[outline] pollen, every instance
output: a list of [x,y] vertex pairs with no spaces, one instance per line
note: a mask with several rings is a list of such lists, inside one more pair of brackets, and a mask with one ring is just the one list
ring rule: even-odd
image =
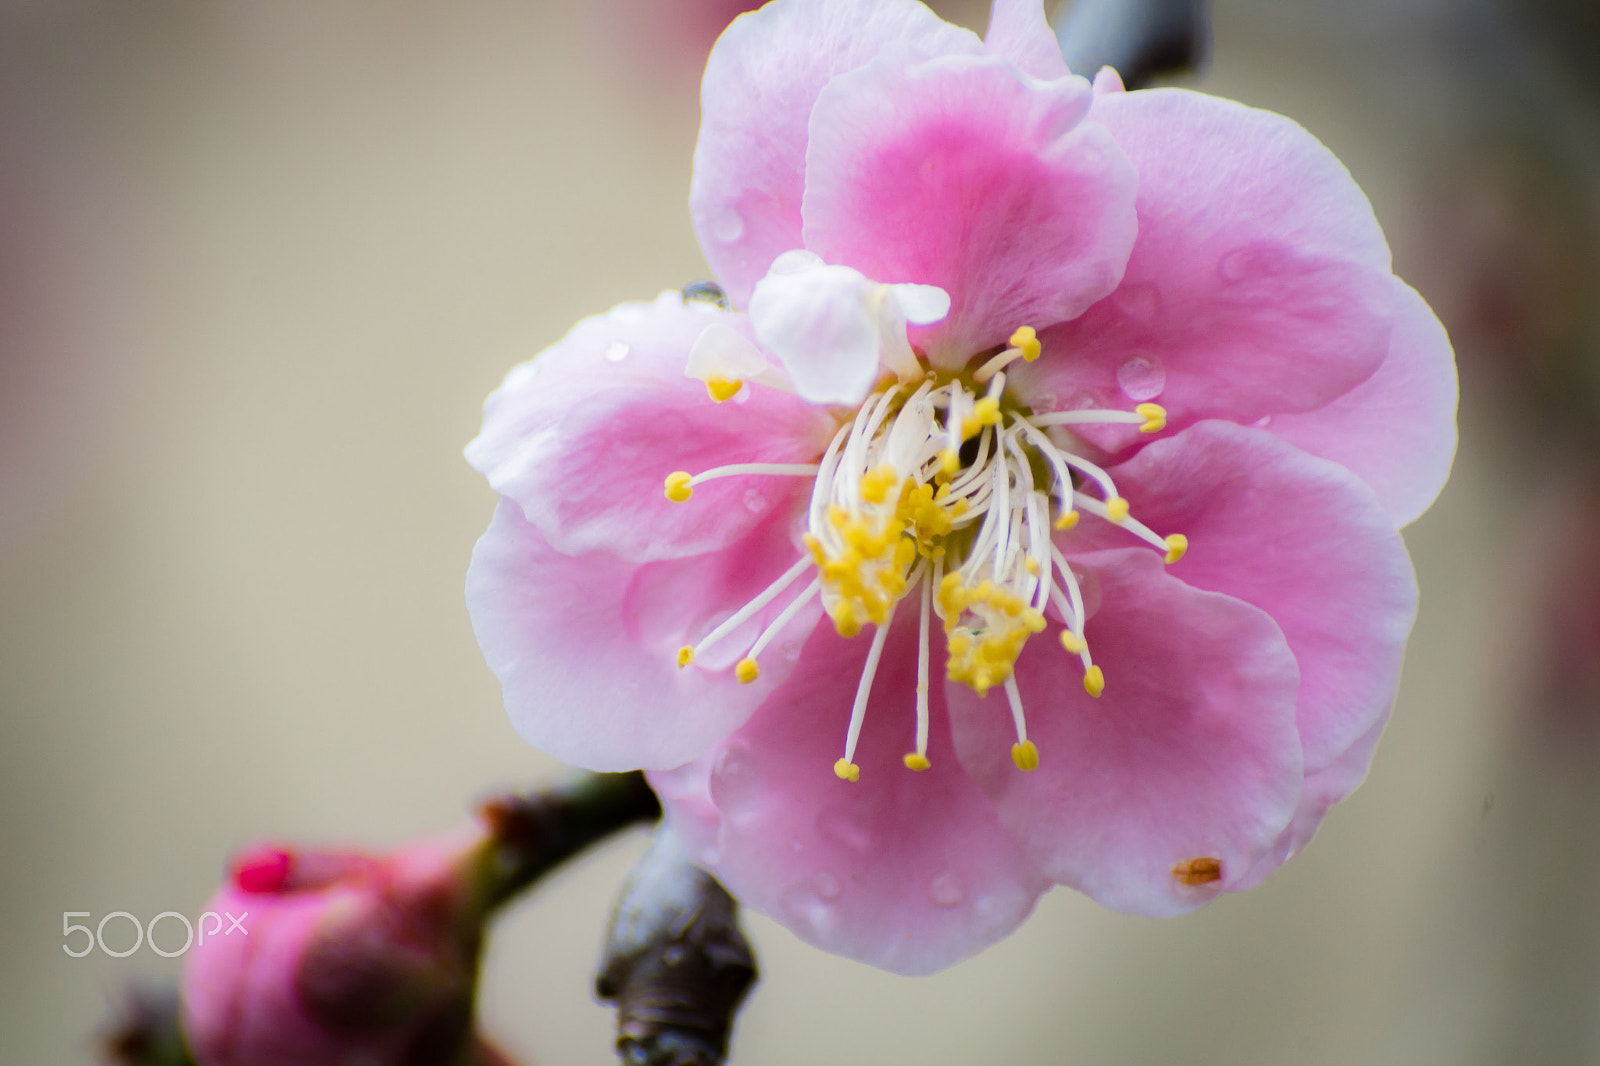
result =
[[1167,421],[1167,413],[1163,407],[1154,403],[1140,403],[1135,408],[1135,413],[1145,420],[1138,430],[1142,433],[1155,433],[1165,428]]
[[1011,336],[1008,341],[1011,346],[1020,350],[1024,361],[1029,362],[1035,361],[1041,353],[1041,344],[1037,337],[1036,331],[1030,326],[1020,326]]
[[679,503],[687,501],[692,495],[692,489],[691,485],[692,475],[685,471],[676,471],[667,476],[664,483],[666,498],[672,502]]
[[859,781],[860,771],[859,766],[845,758],[841,757],[834,765],[834,773],[842,780],[854,782]]
[[1182,534],[1171,534],[1164,539],[1168,549],[1164,558],[1166,563],[1170,564],[1175,563],[1184,557],[1188,549],[1188,538]]
[[732,379],[716,376],[711,376],[705,379],[708,394],[715,402],[722,403],[734,397],[740,390],[744,383],[739,379]]
[[677,654],[677,664],[680,669],[685,668],[693,662],[694,656],[694,651],[692,647],[688,645],[683,645],[679,650]]
[[1054,524],[1056,529],[1064,531],[1074,528],[1079,523],[1079,513],[1075,510],[1066,510],[1061,513]]
[[1105,687],[1105,681],[1102,668],[1098,665],[1092,665],[1086,671],[1084,677],[1084,688],[1087,694],[1094,698],[1098,698],[1103,694]]
[[927,757],[921,753],[913,752],[905,755],[903,761],[906,768],[913,771],[920,772],[928,770],[931,764]]
[[1108,520],[1119,524],[1126,520],[1130,513],[1130,506],[1127,500],[1119,496],[1114,496],[1105,502]]
[[1198,857],[1178,863],[1172,867],[1172,874],[1177,881],[1188,886],[1196,886],[1220,880],[1222,876],[1222,861],[1214,857]]
[[1064,649],[1074,655],[1082,653],[1088,647],[1082,636],[1070,629],[1063,629],[1060,634],[1060,641]]
[[1011,755],[1014,763],[1019,770],[1026,771],[1036,770],[1039,766],[1039,752],[1036,744],[1031,739],[1014,744],[1011,749]]
[[756,680],[759,675],[759,668],[755,659],[747,657],[738,662],[735,672],[738,681],[743,684],[748,684]]

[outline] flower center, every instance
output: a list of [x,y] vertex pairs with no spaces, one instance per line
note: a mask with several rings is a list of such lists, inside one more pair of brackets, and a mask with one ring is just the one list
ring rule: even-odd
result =
[[809,573],[815,575],[756,640],[734,669],[741,682],[759,677],[758,655],[816,594],[841,636],[854,637],[869,623],[875,628],[836,774],[853,782],[860,774],[854,756],[877,664],[898,606],[914,596],[920,613],[915,750],[903,758],[910,770],[927,770],[930,615],[940,618],[947,641],[946,678],[966,684],[981,697],[1003,686],[1018,735],[1011,754],[1020,770],[1038,767],[1038,747],[1029,739],[1013,665],[1030,637],[1047,629],[1047,611],[1061,623],[1060,643],[1081,662],[1085,692],[1096,698],[1105,690],[1104,672],[1093,661],[1080,582],[1051,535],[1075,527],[1084,513],[1120,526],[1176,562],[1188,548],[1183,535],[1160,536],[1135,519],[1108,473],[1050,436],[1049,427],[1115,423],[1135,424],[1151,434],[1165,427],[1165,411],[1156,404],[1140,404],[1132,411],[1086,409],[1034,415],[1005,392],[1005,369],[1013,360],[1037,358],[1040,345],[1030,327],[1013,333],[1009,347],[965,376],[926,372],[919,382],[897,381],[872,393],[835,435],[817,464],[740,464],[666,477],[666,495],[675,502],[687,501],[695,484],[726,476],[787,475],[813,479],[804,540],[807,551],[785,574],[677,660],[684,668]]

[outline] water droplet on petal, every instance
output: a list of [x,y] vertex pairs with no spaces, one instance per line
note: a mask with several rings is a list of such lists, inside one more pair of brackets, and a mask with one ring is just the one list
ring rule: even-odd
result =
[[1257,428],[1268,428],[1271,424],[1274,417],[1270,414],[1261,417],[1252,425]]
[[794,640],[785,640],[779,646],[779,653],[786,660],[792,662],[798,660],[801,650],[801,646],[799,642]]
[[627,343],[620,341],[612,342],[605,350],[604,357],[608,361],[614,363],[620,362],[626,358],[631,348]]
[[744,744],[732,744],[718,755],[710,779],[710,789],[713,800],[724,816],[735,820],[753,813],[760,807],[764,792],[764,782],[761,770],[750,750]]
[[1129,282],[1122,285],[1117,289],[1113,298],[1117,308],[1130,318],[1142,322],[1148,321],[1155,315],[1160,303],[1160,293],[1153,282]]
[[818,830],[824,837],[857,853],[868,854],[873,850],[873,839],[870,831],[845,810],[835,808],[823,812],[818,818]]
[[1149,401],[1160,395],[1166,385],[1166,373],[1159,359],[1152,355],[1138,355],[1128,359],[1119,366],[1116,372],[1118,384],[1127,397],[1137,402]]
[[1256,261],[1256,255],[1251,247],[1241,247],[1232,250],[1222,256],[1218,264],[1218,274],[1225,283],[1234,284],[1243,280],[1251,274]]
[[813,935],[825,937],[833,932],[839,920],[832,903],[818,897],[815,886],[801,883],[789,886],[780,894],[779,907],[796,923],[809,929]]
[[738,241],[744,234],[745,229],[744,220],[737,211],[732,208],[724,208],[713,217],[711,228],[712,234],[715,239],[724,243],[732,243]]
[[838,897],[841,890],[841,886],[837,878],[827,871],[817,873],[813,880],[813,887],[819,897],[824,900],[832,900]]
[[1035,413],[1045,413],[1057,410],[1058,397],[1052,392],[1030,393],[1027,398],[1030,406]]
[[963,883],[955,874],[947,872],[936,877],[932,882],[929,889],[929,898],[937,905],[943,907],[957,907],[965,900],[966,892]]
[[748,488],[744,495],[744,505],[752,512],[760,512],[768,505],[767,497],[760,490],[753,488]]

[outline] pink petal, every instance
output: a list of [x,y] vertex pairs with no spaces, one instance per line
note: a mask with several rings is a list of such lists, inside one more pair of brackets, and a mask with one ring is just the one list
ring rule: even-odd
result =
[[822,88],[836,75],[855,69],[887,53],[907,63],[950,53],[980,53],[983,44],[971,32],[945,23],[915,0],[776,0],[760,10],[740,17],[723,33],[709,59],[702,87],[703,119],[695,155],[690,204],[696,235],[711,267],[735,306],[744,307],[754,286],[780,253],[802,246],[800,207],[804,181],[807,128],[813,104]]
[[1043,83],[1019,73],[1006,60],[951,55],[910,69],[885,61],[836,78],[820,93],[812,118],[804,204],[806,246],[828,261],[850,265],[877,281],[934,284],[949,293],[954,304],[947,320],[912,335],[937,363],[955,367],[983,349],[1000,344],[1021,325],[1041,326],[1076,316],[1116,286],[1135,236],[1133,168],[1102,127],[1080,121],[1093,99],[1089,83],[1078,77]]
[[[793,663],[775,649],[761,660],[761,677],[747,686],[737,682],[730,667],[793,596],[782,595],[737,632],[686,668],[678,669],[675,655],[682,645],[695,643],[782,573],[800,557],[789,541],[793,514],[780,514],[719,553],[638,565],[601,551],[568,557],[553,548],[510,501],[502,500],[473,554],[465,591],[473,626],[486,661],[502,683],[504,700],[514,726],[529,744],[565,762],[595,770],[675,767],[697,756],[738,727],[790,672]],[[779,639],[799,641],[821,615],[815,601],[792,621],[792,634]]]
[[1226,594],[1267,611],[1282,630],[1301,670],[1297,720],[1308,775],[1321,770],[1386,716],[1397,686],[1404,647],[1416,613],[1417,588],[1407,551],[1387,512],[1359,479],[1338,465],[1312,457],[1260,430],[1209,421],[1154,443],[1111,471],[1137,519],[1161,533],[1183,533],[1189,539],[1189,551],[1169,572],[1189,585]]
[[1386,360],[1370,378],[1320,409],[1303,414],[1274,417],[1270,430],[1306,451],[1340,463],[1360,476],[1378,495],[1396,526],[1404,526],[1420,515],[1434,500],[1447,478],[1455,450],[1457,383],[1450,339],[1422,298],[1398,279],[1399,313]]
[[[1295,664],[1282,636],[1266,614],[1233,598],[1191,588],[1162,570],[1159,558],[1147,550],[1127,549],[1075,558],[1097,588],[1100,608],[1088,621],[1087,637],[1107,682],[1103,696],[1093,700],[1083,692],[1079,662],[1060,648],[1054,628],[1028,643],[1015,669],[1030,736],[1040,749],[1040,767],[1031,773],[1016,770],[1005,755],[1014,739],[1008,705],[997,691],[982,700],[963,686],[949,685],[951,718],[961,758],[998,803],[1006,825],[1023,839],[1050,879],[1072,886],[1111,908],[1162,917],[1197,908],[1244,876],[1273,845],[1295,810],[1302,779],[1299,743],[1294,724]],[[1221,860],[1221,880],[1194,887],[1179,882],[1172,868],[1199,857]]]
[[[848,641],[819,626],[791,677],[717,753],[708,786],[717,806],[714,871],[740,900],[767,913],[816,946],[897,972],[916,974],[938,970],[1005,936],[1030,912],[1045,883],[997,821],[989,801],[963,771],[951,748],[939,686],[933,686],[929,771],[911,772],[900,761],[914,747],[915,619],[903,609],[880,662],[856,756],[861,779],[850,783],[837,778],[832,767],[842,753],[848,719],[871,636],[870,631]],[[677,781],[665,798],[675,825],[698,821],[685,835],[703,838],[711,827],[703,810],[673,798],[694,791]]]
[[768,388],[748,387],[748,400],[715,404],[702,383],[684,376],[689,348],[709,325],[720,324],[749,337],[746,319],[668,293],[653,305],[629,304],[580,322],[561,342],[513,370],[486,403],[483,429],[465,453],[494,489],[520,504],[527,519],[560,551],[572,554],[604,549],[635,561],[686,556],[713,550],[740,539],[774,510],[809,491],[809,483],[793,477],[742,476],[716,480],[695,488],[691,501],[672,503],[664,497],[663,479],[677,469],[695,473],[734,462],[816,462],[834,429],[831,418],[791,395]]
[[995,0],[984,44],[989,53],[1006,59],[1020,70],[1036,78],[1051,80],[1065,76],[1069,73],[1056,37],[1047,20],[1040,0]]
[[[1364,197],[1339,162],[1317,140],[1286,118],[1194,92],[1166,89],[1098,95],[1090,116],[1107,127],[1138,168],[1138,239],[1118,291],[1078,319],[1043,335],[1044,357],[1014,374],[1018,387],[1053,399],[1055,405],[1131,406],[1134,401],[1160,400],[1174,429],[1211,416],[1248,424],[1268,414],[1314,410],[1371,376],[1388,349],[1395,304],[1386,245]],[[1124,444],[1132,437],[1110,434]]]
[[1275,845],[1239,883],[1230,887],[1231,891],[1243,891],[1257,886],[1310,841],[1330,808],[1345,798],[1365,779],[1377,745],[1388,719],[1387,708],[1372,727],[1348,749],[1322,770],[1307,776],[1300,801],[1294,817]]

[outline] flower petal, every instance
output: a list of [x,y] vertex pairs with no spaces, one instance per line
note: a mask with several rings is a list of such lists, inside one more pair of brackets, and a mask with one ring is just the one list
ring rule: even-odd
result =
[[1065,76],[1069,73],[1058,41],[1045,16],[1043,5],[1039,0],[995,0],[984,44],[988,52],[1008,60],[1020,70],[1036,78],[1051,80]]
[[820,93],[811,121],[803,208],[806,245],[829,262],[851,265],[877,281],[934,284],[950,294],[953,308],[945,321],[913,333],[914,339],[941,366],[956,367],[981,350],[1000,344],[1022,324],[1039,327],[1076,316],[1113,289],[1121,275],[1135,235],[1134,170],[1104,128],[1081,120],[1093,99],[1089,83],[1079,77],[1041,83],[995,57],[948,56],[911,68],[885,61],[836,78]]
[[[742,686],[728,667],[791,597],[782,596],[704,658],[682,669],[677,666],[677,648],[695,643],[797,560],[789,536],[793,515],[777,515],[744,539],[717,553],[639,565],[600,551],[570,557],[555,550],[512,502],[503,499],[474,550],[465,592],[474,630],[486,662],[502,683],[505,704],[516,729],[529,744],[565,762],[595,770],[675,767],[697,756],[738,727],[793,667],[784,655],[771,655],[756,682]],[[793,620],[793,633],[804,634],[815,625],[821,610],[814,602]]]
[[[1090,645],[1107,681],[1103,696],[1093,700],[1083,692],[1079,662],[1056,644],[1054,630],[1027,644],[1015,668],[1030,735],[1041,752],[1038,770],[1022,773],[994,753],[1008,751],[1013,735],[1006,703],[992,695],[982,700],[963,686],[948,686],[952,727],[960,757],[999,805],[1005,825],[1025,841],[1047,876],[1118,910],[1163,916],[1195,909],[1244,876],[1273,845],[1294,812],[1302,780],[1299,740],[1294,726],[1295,660],[1267,614],[1230,597],[1191,588],[1162,570],[1159,559],[1146,550],[1124,549],[1074,558],[1096,588],[1100,606],[1087,623]],[[1193,886],[1179,882],[1173,868],[1196,858],[1220,861],[1220,880]]]
[[[1116,406],[1159,398],[1174,429],[1213,416],[1247,424],[1269,414],[1314,410],[1371,376],[1387,352],[1396,305],[1386,245],[1366,200],[1341,164],[1314,138],[1287,118],[1186,90],[1163,89],[1096,96],[1090,118],[1105,125],[1138,168],[1138,240],[1116,293],[1078,319],[1043,334],[1044,357],[1013,376],[1019,388],[1051,398],[1055,406]],[[1130,430],[1096,436],[1109,449],[1137,438]]]
[[750,337],[746,319],[668,292],[653,304],[627,304],[579,323],[562,341],[512,372],[486,403],[482,434],[465,449],[468,460],[498,492],[520,504],[528,520],[561,552],[573,554],[605,549],[635,562],[709,552],[740,539],[784,501],[810,490],[800,479],[764,476],[720,478],[695,489],[692,500],[674,504],[664,497],[663,480],[676,469],[696,473],[724,464],[756,462],[803,463],[816,461],[835,427],[826,414],[791,395],[768,388],[747,388],[748,400],[716,404],[701,383],[685,376],[688,354],[699,336],[713,325]]
[[[897,972],[915,974],[938,970],[1003,937],[1026,917],[1045,884],[998,822],[988,799],[965,774],[951,750],[940,689],[931,691],[930,770],[918,773],[904,768],[901,757],[915,747],[916,621],[902,611],[880,660],[855,759],[861,778],[849,783],[834,775],[871,634],[847,640],[819,625],[794,671],[741,730],[720,747],[708,779],[717,808],[714,871],[738,898],[778,919],[811,944]],[[666,803],[674,820],[707,823],[704,809],[675,800],[696,790],[671,781]],[[689,839],[705,838],[706,826],[686,830]]]
[[908,62],[953,53],[979,53],[984,46],[974,34],[944,22],[915,0],[775,0],[760,10],[737,18],[721,36],[708,61],[702,88],[703,118],[695,154],[690,206],[697,238],[715,274],[735,307],[744,307],[754,287],[780,253],[801,246],[801,213],[808,121],[817,95],[834,76],[857,68],[888,52]]
[[1449,337],[1423,299],[1398,279],[1399,312],[1386,359],[1370,378],[1317,411],[1274,417],[1269,430],[1306,451],[1339,463],[1358,474],[1378,495],[1396,526],[1405,526],[1429,507],[1447,479],[1456,446],[1457,379]]
[[1370,489],[1342,466],[1303,453],[1265,431],[1209,421],[1151,445],[1111,471],[1136,518],[1162,533],[1182,532],[1189,540],[1188,552],[1170,571],[1191,586],[1226,594],[1267,611],[1282,630],[1301,670],[1297,720],[1308,775],[1323,769],[1386,716],[1397,687],[1404,646],[1416,614],[1416,580],[1403,541]]
[[1389,718],[1386,710],[1368,731],[1326,767],[1307,776],[1296,813],[1276,844],[1237,885],[1229,890],[1243,891],[1257,886],[1309,842],[1332,806],[1346,798],[1365,779],[1377,745]]

